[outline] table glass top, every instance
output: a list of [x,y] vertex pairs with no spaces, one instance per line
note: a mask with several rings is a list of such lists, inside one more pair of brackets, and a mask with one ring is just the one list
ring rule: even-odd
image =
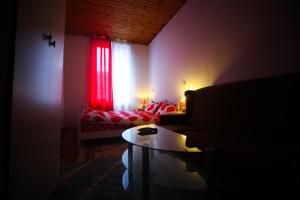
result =
[[[186,141],[186,136],[175,132],[153,124],[147,124],[149,125],[144,125],[135,127],[125,130],[122,134],[123,139],[132,144],[152,149],[169,151],[182,152],[203,152],[199,149],[195,147],[191,148],[187,147],[185,143]],[[156,134],[146,135],[140,135],[137,133],[139,133],[138,129],[142,128],[146,128],[145,127],[157,128],[157,132]]]

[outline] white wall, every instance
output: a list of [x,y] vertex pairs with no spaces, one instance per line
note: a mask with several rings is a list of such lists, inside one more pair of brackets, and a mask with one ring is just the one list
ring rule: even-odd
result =
[[[183,95],[185,89],[195,89],[210,85],[247,79],[299,71],[298,48],[296,42],[298,39],[295,22],[296,20],[286,4],[283,1],[277,4],[273,1],[261,0],[247,0],[243,1],[233,0],[224,1],[220,0],[208,1],[188,0],[186,3],[163,29],[150,44],[149,66],[150,82],[150,89],[154,89],[154,94],[156,99],[166,99],[176,102],[178,97]],[[183,85],[183,80],[187,81],[187,85]]]
[[[62,103],[63,60],[65,16],[65,1],[61,0],[19,0],[15,56],[13,90],[11,136],[10,175],[10,191],[11,199],[48,199],[60,175],[60,133],[62,125],[62,114],[63,110]],[[51,33],[56,41],[56,48],[49,47],[47,42],[43,40],[42,33]]]
[[[79,112],[84,108],[88,107],[88,72],[90,49],[90,38],[81,36],[71,35],[65,35],[64,67],[64,127],[76,127],[78,122],[77,121],[77,117]],[[136,73],[134,78],[136,87],[136,97],[137,107],[139,107],[141,99],[148,96],[148,50],[148,46],[142,45],[132,44],[132,63]]]
[[64,61],[64,127],[72,127],[76,126],[78,113],[84,108],[86,108],[88,104],[88,69],[89,65],[90,43],[90,38],[86,37],[71,35],[65,35]]
[[142,106],[143,99],[145,99],[149,98],[149,75],[148,71],[149,53],[149,47],[144,45],[132,44],[132,54],[133,60],[132,58],[133,63],[132,63],[135,70],[135,76],[136,104],[137,108]]

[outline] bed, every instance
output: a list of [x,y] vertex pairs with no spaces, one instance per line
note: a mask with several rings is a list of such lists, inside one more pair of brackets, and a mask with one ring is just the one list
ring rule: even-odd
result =
[[145,110],[123,111],[108,111],[98,110],[90,108],[85,109],[80,113],[78,117],[79,121],[78,125],[79,135],[78,139],[79,145],[84,140],[94,139],[99,138],[116,137],[121,136],[122,132],[127,129],[136,126],[150,124],[159,124],[159,116],[166,113],[175,112],[176,110],[176,105],[164,102],[152,102],[147,106]]

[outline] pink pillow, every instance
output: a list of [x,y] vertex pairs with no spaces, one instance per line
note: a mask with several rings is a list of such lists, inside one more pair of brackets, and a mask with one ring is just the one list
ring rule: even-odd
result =
[[167,103],[163,103],[158,110],[157,109],[156,115],[160,115],[168,113],[176,112],[176,105]]
[[151,102],[145,109],[146,112],[153,113],[153,114],[156,113],[159,108],[161,104],[162,103]]

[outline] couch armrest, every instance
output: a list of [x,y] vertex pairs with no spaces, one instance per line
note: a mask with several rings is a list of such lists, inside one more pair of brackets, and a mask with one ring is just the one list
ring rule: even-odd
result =
[[187,117],[185,113],[179,112],[181,113],[171,113],[160,115],[160,125],[174,124],[178,124],[183,125],[187,123]]

